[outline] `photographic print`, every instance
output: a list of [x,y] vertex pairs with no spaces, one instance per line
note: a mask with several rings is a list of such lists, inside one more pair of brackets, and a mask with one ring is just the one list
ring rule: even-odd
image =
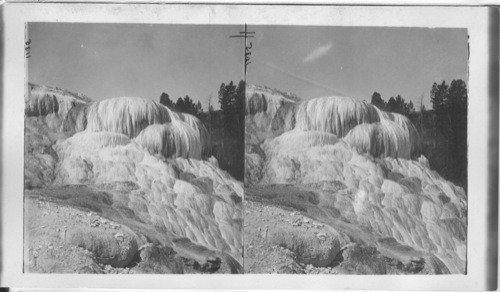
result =
[[498,111],[498,47],[498,9],[489,7],[334,5],[117,4],[9,3],[4,4],[4,50],[1,140],[2,233],[0,285],[25,289],[184,289],[263,290],[290,289],[325,290],[486,290],[496,287],[496,256],[497,174]]
[[241,26],[96,23],[39,23],[26,23],[26,76],[24,152],[24,273],[169,274],[192,273],[243,273],[242,211],[244,163],[244,84],[242,78],[241,43],[232,41],[229,36],[239,31]]
[[248,69],[246,93],[245,143],[244,273],[322,274],[465,274],[467,261],[467,183],[468,53],[468,31],[460,28],[293,26],[255,26],[248,26],[254,33],[251,42],[251,64]]

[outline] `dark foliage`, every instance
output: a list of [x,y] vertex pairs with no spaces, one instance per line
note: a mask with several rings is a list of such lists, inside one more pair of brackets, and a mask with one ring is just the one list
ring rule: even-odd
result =
[[379,92],[374,92],[371,99],[371,104],[376,106],[380,109],[385,109],[386,105],[384,100],[382,98]]
[[407,103],[399,95],[395,98],[391,97],[387,103],[382,98],[379,93],[374,92],[372,96],[371,103],[383,110],[400,113],[408,117],[416,127],[419,132],[422,143],[422,154],[428,158],[432,170],[436,170],[443,177],[467,189],[467,86],[463,80],[453,80],[449,86],[444,80],[441,84],[433,83],[430,93],[432,105],[432,110],[427,110],[422,106],[419,112],[415,112],[414,107],[412,102]]
[[187,113],[195,116],[199,117],[203,110],[200,101],[196,103],[187,95],[183,98],[179,97],[175,103],[170,98],[168,94],[162,93],[160,97],[160,103],[177,112]]
[[166,106],[171,109],[173,109],[175,106],[171,99],[170,101],[169,95],[163,92],[160,97],[160,103]]
[[237,86],[232,81],[228,84],[221,83],[218,95],[218,99],[221,110],[214,110],[211,98],[209,98],[209,106],[208,111],[204,111],[200,102],[195,103],[188,95],[183,98],[178,98],[176,102],[172,101],[167,93],[162,93],[160,97],[160,103],[177,112],[192,114],[200,119],[209,132],[211,139],[211,146],[206,156],[213,156],[218,160],[220,168],[227,171],[235,178],[239,180],[243,180],[244,174],[244,125],[245,103],[245,83],[241,80]]
[[461,80],[453,80],[449,86],[443,81],[440,85],[434,83],[431,90],[431,100],[433,105],[434,115],[431,132],[434,137],[434,144],[430,147],[424,149],[427,153],[432,168],[441,173],[444,177],[453,181],[467,188],[467,90],[465,82]]
[[242,180],[244,176],[244,125],[245,103],[245,83],[241,80],[237,87],[232,81],[228,84],[221,83],[218,97],[221,109],[222,129],[222,143],[218,146],[217,151],[215,156],[218,160],[221,168],[226,170],[238,180]]
[[378,92],[374,92],[371,100],[371,104],[376,106],[380,109],[386,111],[394,112],[402,114],[408,116],[415,112],[414,106],[412,102],[407,103],[404,98],[399,95],[396,96],[396,98],[392,97],[391,96],[387,103],[386,103]]

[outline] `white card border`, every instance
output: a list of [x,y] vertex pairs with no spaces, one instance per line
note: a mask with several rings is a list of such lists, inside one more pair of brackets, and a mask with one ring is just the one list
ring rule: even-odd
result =
[[[483,7],[431,7],[321,6],[247,5],[156,5],[134,4],[59,4],[7,3],[4,7],[4,79],[2,113],[2,219],[2,267],[0,286],[23,287],[137,288],[274,289],[373,289],[396,290],[478,290],[484,287],[486,252],[486,214],[488,187],[487,152],[488,122],[488,9]],[[408,276],[393,276],[269,275],[86,275],[22,274],[23,203],[24,85],[26,76],[24,68],[24,26],[26,22],[47,22],[98,22],[204,24],[250,24],[368,26],[391,26],[444,27],[467,28],[470,36],[469,83],[469,178],[468,275]]]

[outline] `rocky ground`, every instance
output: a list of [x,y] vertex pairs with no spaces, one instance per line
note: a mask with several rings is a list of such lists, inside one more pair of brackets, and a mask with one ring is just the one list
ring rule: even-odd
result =
[[[379,240],[365,236],[361,233],[355,236],[346,231],[349,227],[332,224],[326,224],[312,218],[308,215],[306,206],[302,209],[296,200],[293,204],[281,202],[277,203],[258,199],[258,195],[250,190],[245,202],[244,229],[245,246],[244,255],[244,273],[322,274],[434,274],[442,272],[436,269],[435,263],[424,255],[410,248],[403,252],[398,252],[402,247],[395,243],[391,249],[389,240]],[[294,196],[293,191],[289,186],[283,186],[290,197]],[[275,186],[269,188],[269,194],[278,192]]]
[[[25,190],[25,238],[24,271],[36,273],[95,273],[99,274],[184,273],[220,273],[239,272],[228,264],[224,256],[203,249],[182,238],[174,239],[172,246],[162,245],[160,239],[151,237],[157,233],[138,222],[134,225],[129,222],[118,220],[119,216],[109,216],[111,210],[128,213],[123,206],[114,206],[113,197],[107,193],[93,189],[87,186],[63,187]],[[102,206],[109,206],[107,210]]]

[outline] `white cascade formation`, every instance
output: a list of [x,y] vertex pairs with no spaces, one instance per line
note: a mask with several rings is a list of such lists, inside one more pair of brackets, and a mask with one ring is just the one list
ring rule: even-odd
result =
[[[344,220],[350,224],[360,227],[378,238],[393,238],[399,243],[436,256],[443,262],[451,273],[464,273],[466,262],[467,197],[463,189],[446,180],[430,169],[427,159],[421,155],[417,160],[411,160],[419,155],[420,140],[417,130],[407,118],[398,114],[382,112],[370,104],[346,97],[324,97],[296,103],[294,128],[281,134],[265,136],[256,132],[256,128],[248,127],[247,149],[261,149],[263,153],[247,151],[246,160],[251,162],[246,167],[246,171],[252,174],[250,184],[287,184],[310,185],[334,183],[346,187],[333,193],[321,188],[317,190],[320,197],[320,205],[338,210]],[[258,112],[251,115],[247,111],[247,120],[260,119]],[[265,125],[268,120],[254,121]]]
[[[137,186],[137,189],[131,190],[128,205],[143,222],[149,222],[171,238],[188,237],[192,242],[230,255],[242,263],[242,209],[243,185],[218,168],[216,160],[212,158],[208,161],[202,160],[203,149],[209,145],[207,131],[201,122],[191,115],[175,113],[162,105],[150,100],[130,97],[121,97],[90,103],[86,115],[86,128],[69,137],[58,133],[54,128],[49,129],[45,123],[35,121],[39,116],[27,118],[26,135],[27,147],[25,156],[30,170],[25,176],[25,185],[32,187],[47,185],[54,186],[72,184],[98,185],[123,182]],[[67,114],[73,107],[69,107],[63,111]],[[51,151],[51,155],[44,153],[47,149]],[[62,128],[62,119],[59,124]],[[62,113],[60,108],[58,114]]]

